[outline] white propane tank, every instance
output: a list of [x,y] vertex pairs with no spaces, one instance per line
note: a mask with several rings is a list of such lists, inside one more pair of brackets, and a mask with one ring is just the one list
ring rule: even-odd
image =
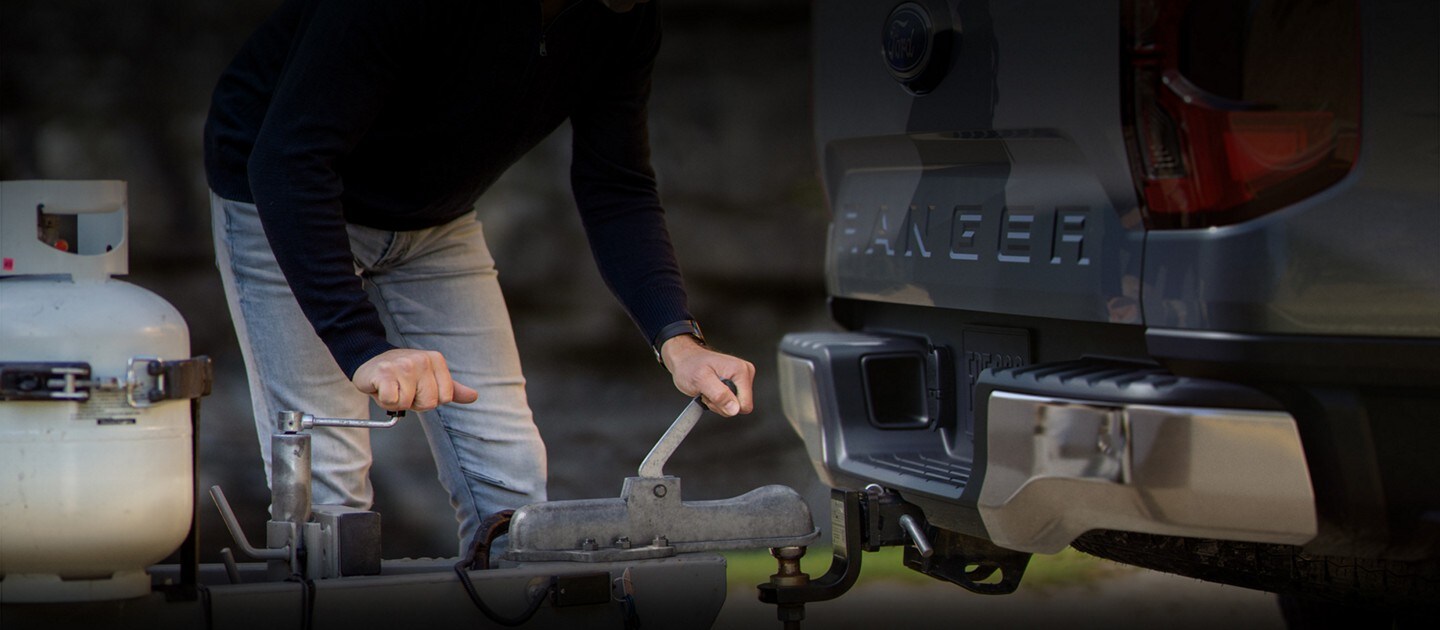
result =
[[146,568],[176,551],[188,534],[193,513],[192,424],[187,400],[162,400],[154,366],[190,357],[188,328],[175,308],[153,293],[110,276],[128,273],[125,183],[120,181],[0,181],[0,404],[0,602],[50,602],[118,599],[147,595],[151,590]]

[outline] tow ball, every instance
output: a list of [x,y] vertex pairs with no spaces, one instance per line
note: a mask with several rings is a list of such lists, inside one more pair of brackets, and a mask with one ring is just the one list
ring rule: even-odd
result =
[[771,554],[777,559],[778,569],[769,582],[757,585],[761,602],[777,605],[777,617],[787,630],[797,630],[805,616],[805,603],[837,599],[854,585],[860,574],[862,551],[874,552],[885,546],[905,545],[904,563],[909,568],[953,583],[978,594],[1008,594],[1017,589],[1031,554],[1000,548],[982,539],[928,526],[921,508],[905,501],[897,492],[872,484],[862,491],[831,490],[832,562],[826,573],[813,580],[799,568],[806,548],[797,546],[771,548]]

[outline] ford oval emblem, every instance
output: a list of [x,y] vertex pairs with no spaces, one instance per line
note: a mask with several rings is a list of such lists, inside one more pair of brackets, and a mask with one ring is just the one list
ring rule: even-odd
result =
[[907,2],[895,7],[887,19],[883,35],[883,54],[888,70],[898,80],[908,83],[923,74],[932,54],[933,28],[929,14],[920,4]]
[[887,17],[882,35],[882,55],[888,72],[913,95],[923,95],[936,88],[948,70],[953,40],[957,39],[959,26],[948,10],[934,17],[922,2],[910,1],[896,6]]

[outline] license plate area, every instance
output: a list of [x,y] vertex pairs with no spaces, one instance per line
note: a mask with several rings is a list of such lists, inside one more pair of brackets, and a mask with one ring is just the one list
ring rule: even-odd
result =
[[975,405],[981,401],[975,401],[975,386],[982,372],[990,368],[999,369],[1032,364],[1030,332],[1026,329],[983,326],[965,326],[961,331],[957,356],[958,363],[957,376],[960,380],[958,384],[958,431],[952,447],[957,451],[973,455],[975,435]]

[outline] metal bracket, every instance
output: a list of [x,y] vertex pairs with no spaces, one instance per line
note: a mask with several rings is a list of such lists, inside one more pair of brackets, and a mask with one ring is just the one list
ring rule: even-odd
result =
[[[985,540],[946,530],[931,529],[936,551],[931,557],[923,557],[910,548],[905,549],[904,563],[907,567],[930,576],[949,581],[977,594],[998,595],[1013,593],[1018,587],[1032,554],[999,547]],[[993,579],[998,572],[999,578]]]
[[135,357],[129,360],[124,386],[128,403],[133,407],[144,408],[161,401],[199,398],[209,394],[213,383],[213,369],[210,357],[202,355],[188,359],[166,361],[153,357]]
[[758,585],[761,602],[786,605],[829,600],[844,594],[854,583],[860,572],[862,551],[877,552],[881,547],[912,544],[920,557],[931,557],[933,549],[923,529],[924,517],[920,508],[903,500],[900,496],[877,485],[871,485],[863,492],[832,490],[831,502],[832,544],[832,563],[826,574],[814,580],[802,580],[778,584],[774,582]]
[[88,401],[91,370],[89,363],[75,362],[34,362],[30,363],[10,363],[0,364],[0,401]]
[[862,547],[865,551],[876,552],[883,546],[914,544],[923,557],[929,557],[934,551],[923,529],[925,518],[920,508],[903,500],[899,494],[885,489],[877,484],[871,484],[865,488],[865,500],[861,505],[866,525],[862,538]]
[[[774,576],[772,582],[758,585],[760,601],[780,606],[782,617],[798,615],[794,610],[803,604],[837,598],[852,587],[860,573],[862,551],[877,551],[884,546],[905,545],[904,562],[908,568],[948,581],[979,594],[1004,594],[1012,592],[1018,587],[1031,554],[1001,548],[983,540],[927,526],[921,508],[903,500],[899,494],[871,484],[864,492],[832,490],[831,503],[832,543],[832,563],[826,574],[813,580]],[[998,572],[999,581],[989,581]]]
[[292,556],[292,547],[258,549],[251,544],[241,528],[220,486],[216,485],[210,488],[211,497],[219,509],[223,521],[233,538],[240,547],[242,552],[256,559],[276,559],[290,560]]
[[0,364],[0,401],[57,401],[88,402],[92,391],[124,391],[127,403],[133,408],[146,408],[160,401],[194,399],[209,395],[213,381],[213,368],[208,356],[199,356],[188,359],[165,361],[155,357],[140,356],[129,359],[124,379],[113,377],[93,378],[91,364],[82,362],[33,362]]
[[862,561],[861,553],[864,543],[864,522],[862,518],[862,493],[833,489],[831,496],[832,562],[826,574],[806,583],[789,586],[766,583],[758,585],[760,602],[782,605],[801,604],[828,600],[836,598],[848,591],[859,577]]
[[138,408],[149,406],[164,399],[166,387],[164,362],[156,357],[133,357],[128,361],[125,382],[126,399],[130,406]]
[[383,421],[337,418],[320,418],[298,411],[282,411],[277,413],[277,431],[271,435],[271,518],[266,525],[266,548],[256,548],[246,539],[219,486],[212,487],[211,494],[228,529],[244,553],[255,558],[269,561],[269,575],[276,580],[298,575],[313,579],[378,573],[380,568],[380,519],[378,513],[339,506],[312,506],[311,434],[304,432],[314,427],[332,426],[382,428],[394,426],[405,412],[389,412],[390,418]]

